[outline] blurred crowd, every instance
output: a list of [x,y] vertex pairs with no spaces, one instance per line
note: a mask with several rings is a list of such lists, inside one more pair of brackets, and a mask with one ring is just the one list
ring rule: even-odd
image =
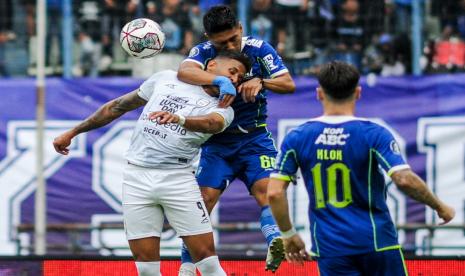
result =
[[[269,41],[281,55],[294,74],[313,74],[323,62],[334,59],[344,60],[355,65],[365,74],[373,73],[386,76],[407,74],[411,72],[412,0],[249,0],[246,26],[249,34]],[[72,5],[74,45],[72,51],[74,60],[73,76],[126,75],[145,77],[155,70],[174,69],[196,43],[204,40],[202,18],[206,10],[213,5],[224,4],[237,8],[238,2],[233,0],[73,0]],[[463,71],[465,67],[465,0],[419,0],[421,4],[423,43],[421,66],[426,73]],[[0,0],[0,76],[34,74],[36,38],[35,29],[36,0]],[[166,43],[163,53],[150,60],[132,60],[120,50],[119,41],[120,30],[125,23],[137,17],[146,17],[154,20],[161,25],[166,35]],[[62,31],[63,17],[61,0],[47,0],[47,73],[60,75],[62,71]]]

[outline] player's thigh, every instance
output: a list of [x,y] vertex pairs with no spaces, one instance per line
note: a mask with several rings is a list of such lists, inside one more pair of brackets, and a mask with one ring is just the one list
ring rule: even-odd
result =
[[401,249],[394,249],[390,250],[387,250],[364,255],[362,264],[364,273],[365,275],[382,276],[398,275],[400,276],[408,274],[403,256]]
[[132,240],[151,237],[161,237],[162,229],[164,221],[163,210],[159,205],[153,204],[123,204],[123,217],[124,225],[126,236],[128,240]]
[[134,239],[128,241],[130,249],[135,260],[143,262],[152,261],[160,261],[160,237],[147,237],[149,238]]
[[[220,190],[224,190],[230,183],[235,177],[233,169],[230,163],[223,155],[219,154],[220,148],[219,146],[214,147],[213,146],[202,150],[198,168],[196,174],[197,181],[200,187],[207,187]],[[215,150],[208,150],[213,148]]]
[[317,258],[317,261],[319,273],[320,276],[332,276],[336,275],[353,276],[360,276],[363,274],[359,270],[356,260],[351,256],[341,256],[337,257],[321,257]]
[[195,178],[192,174],[177,174],[176,186],[169,183],[166,183],[167,188],[171,186],[170,192],[166,192],[160,195],[160,203],[163,207],[164,213],[170,224],[175,230],[179,236],[186,236],[202,234],[212,232],[212,229],[209,215],[205,205]]
[[205,258],[215,255],[213,232],[188,236],[183,236],[181,237],[188,249],[190,254],[192,257],[194,262],[197,262]]
[[273,140],[269,134],[263,133],[254,138],[249,141],[250,143],[245,144],[238,155],[236,162],[246,167],[243,171],[239,178],[246,184],[250,192],[252,190],[252,186],[260,180],[266,178],[268,178],[274,167],[277,153]]

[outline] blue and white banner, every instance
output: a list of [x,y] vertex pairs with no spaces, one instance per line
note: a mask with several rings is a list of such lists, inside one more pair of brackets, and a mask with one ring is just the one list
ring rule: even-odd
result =
[[[54,137],[73,126],[91,114],[105,102],[137,88],[142,81],[126,78],[104,78],[100,79],[78,79],[74,80],[48,79],[46,90],[47,120],[45,126],[45,174],[47,181],[47,215],[49,223],[82,223],[97,226],[106,222],[121,222],[121,173],[124,162],[123,154],[127,147],[133,126],[140,110],[129,113],[108,126],[78,136],[72,145],[68,156],[59,155],[53,150],[52,141]],[[464,224],[465,212],[465,75],[446,75],[427,77],[381,78],[370,80],[370,87],[362,79],[362,97],[358,104],[357,116],[371,118],[387,126],[395,135],[411,167],[425,179],[438,196],[456,208],[457,214],[452,224]],[[34,223],[35,159],[36,140],[35,135],[35,82],[31,79],[0,79],[0,255],[16,255],[16,238],[26,243],[31,237],[17,236],[16,227],[22,223]],[[319,116],[322,109],[315,95],[316,79],[297,77],[297,92],[292,95],[278,95],[269,93],[268,112],[268,126],[278,143],[288,131],[311,117]],[[212,219],[217,223],[242,222],[258,222],[260,210],[241,182],[234,182],[225,193]],[[415,222],[420,223],[437,223],[438,219],[431,210],[407,198],[390,184],[388,199],[393,219],[400,224]],[[431,238],[428,232],[417,231],[415,235],[405,235],[401,231],[399,237],[406,247],[415,245],[420,246],[426,242],[436,246],[465,246],[464,232],[459,230],[437,230]],[[88,233],[81,236],[81,241],[97,248],[104,246],[117,248],[127,246],[123,231],[106,230],[101,233]],[[306,211],[308,202],[303,191],[303,185],[298,185],[290,194],[294,221],[303,228],[302,235],[309,237]],[[266,243],[260,231],[231,233],[216,233],[216,242],[222,244],[253,243]],[[165,255],[177,255],[180,242],[171,231],[164,234]],[[48,239],[50,243],[64,241],[63,235],[50,233]],[[465,249],[450,251],[435,249],[432,253],[439,254],[465,253]]]

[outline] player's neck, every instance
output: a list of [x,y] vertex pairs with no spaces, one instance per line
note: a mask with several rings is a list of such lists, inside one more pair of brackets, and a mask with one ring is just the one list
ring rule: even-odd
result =
[[219,90],[217,86],[209,85],[203,85],[202,87],[205,92],[209,95],[213,97],[217,97],[219,94]]
[[355,104],[351,102],[345,103],[339,103],[337,104],[327,102],[323,104],[324,116],[354,116],[355,114]]

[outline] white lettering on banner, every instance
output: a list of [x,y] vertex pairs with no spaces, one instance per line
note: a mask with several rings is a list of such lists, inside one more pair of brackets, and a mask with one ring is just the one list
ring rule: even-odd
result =
[[[0,163],[0,255],[16,254],[16,244],[14,240],[16,236],[16,225],[20,224],[20,208],[23,201],[35,191],[36,185],[36,173],[35,169],[36,159],[36,127],[34,121],[8,121],[6,157]],[[85,143],[86,135],[81,135],[77,137],[69,147],[70,151],[67,157],[57,153],[51,148],[53,139],[58,135],[76,125],[78,121],[47,121],[45,125],[44,142],[44,177],[47,178],[52,175],[68,161],[72,158],[85,156]]]
[[[306,244],[308,252],[310,249],[311,245],[309,224],[307,215],[300,215],[303,214],[307,214],[309,201],[308,195],[299,170],[297,179],[298,185],[290,185],[288,191],[288,197],[290,204],[290,210],[292,219],[296,226],[302,227],[302,230],[297,231],[300,233]],[[389,177],[385,173],[385,177],[387,181],[387,204],[392,218],[395,224],[404,224],[406,221],[406,196],[401,192],[397,188],[392,182]],[[301,124],[308,122],[306,119],[283,119],[278,121],[278,149],[281,144],[286,134]],[[373,118],[369,120],[372,121],[387,128],[398,142],[402,154],[405,159],[406,153],[406,142],[398,133],[380,118]],[[348,134],[343,134],[343,128],[329,128],[321,135],[350,135]],[[405,231],[399,231],[398,234],[401,245],[405,239]]]
[[[465,195],[465,117],[459,117],[421,118],[418,123],[417,143],[419,152],[426,153],[426,161],[427,183],[437,196],[455,208],[456,213],[455,217],[452,221],[453,224],[464,224]],[[417,233],[416,240],[416,246],[420,246],[424,243],[434,246],[458,246],[465,247],[465,238],[463,230],[451,230],[439,229],[434,231],[433,237],[429,237],[429,232]],[[463,249],[434,249],[426,252],[417,249],[417,254],[452,255],[465,253]],[[440,220],[431,208],[426,208],[426,223],[431,224],[437,224]]]

